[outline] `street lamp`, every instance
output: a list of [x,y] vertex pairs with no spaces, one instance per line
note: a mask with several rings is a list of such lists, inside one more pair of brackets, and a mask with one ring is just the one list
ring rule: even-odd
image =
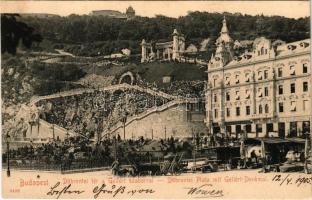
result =
[[6,136],[7,150],[7,176],[10,177],[10,163],[9,165],[10,159],[10,150],[9,146],[10,140],[10,136],[7,132]]
[[121,121],[122,121],[123,125],[123,129],[124,139],[125,141],[126,133],[126,129],[125,131],[126,127],[125,129],[126,125],[127,117],[127,113],[124,113],[124,114]]

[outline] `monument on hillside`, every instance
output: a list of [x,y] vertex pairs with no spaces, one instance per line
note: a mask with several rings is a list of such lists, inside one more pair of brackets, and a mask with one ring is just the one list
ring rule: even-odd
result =
[[185,51],[185,39],[184,35],[178,32],[175,28],[172,34],[172,41],[157,43],[155,43],[151,42],[147,43],[144,38],[141,43],[142,50],[141,51],[141,61],[142,63],[146,62],[150,62],[156,60],[179,60],[181,56]]

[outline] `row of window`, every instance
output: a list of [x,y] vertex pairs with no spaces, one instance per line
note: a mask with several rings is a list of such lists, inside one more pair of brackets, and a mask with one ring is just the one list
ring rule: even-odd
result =
[[[264,80],[268,79],[269,75],[269,71],[268,70],[264,70],[262,71],[258,71],[258,74],[257,79],[260,80]],[[305,62],[302,66],[302,73],[304,74],[308,73],[308,64],[306,63]],[[295,65],[291,65],[290,68],[290,75],[296,75],[296,72]],[[283,68],[281,67],[277,69],[277,77],[283,77]],[[245,80],[243,80],[247,83],[251,81],[251,75],[250,73],[246,73],[245,76]],[[238,75],[237,73],[235,76],[235,84],[239,84],[241,82],[239,73]],[[230,77],[228,76],[226,77],[225,78],[225,85],[230,85]],[[214,88],[215,86],[216,88],[218,79],[214,77],[213,82]]]
[[[302,91],[304,92],[308,92],[308,81],[307,83],[306,81],[302,83]],[[296,91],[296,85],[295,83],[291,83],[290,86],[290,93],[295,93]],[[278,94],[280,95],[284,94],[284,90],[283,85],[279,85],[278,88]]]
[[[264,113],[268,114],[269,112],[269,105],[267,104],[265,104],[264,107],[261,105],[258,106],[258,114],[262,114]],[[293,112],[295,112],[297,109],[297,102],[295,101],[291,101],[290,111]],[[303,110],[309,110],[309,102],[308,100],[304,100],[303,103]],[[279,108],[278,112],[283,113],[284,111],[284,104],[283,102],[279,102],[278,107]],[[246,106],[245,108],[245,112],[246,116],[249,116],[251,113],[250,106]],[[235,117],[236,116],[240,116],[241,114],[241,109],[240,107],[236,107]],[[229,117],[231,116],[231,112],[230,108],[226,108],[226,116]],[[214,118],[218,118],[218,113],[219,113],[218,109],[214,109]]]
[[[290,104],[290,111],[292,112],[296,112],[297,110],[297,102],[295,101],[291,101]],[[303,111],[308,110],[310,109],[309,102],[308,100],[303,100],[302,109]],[[284,104],[283,102],[279,102],[278,107],[279,108],[278,112],[283,113],[284,111]]]
[[[258,97],[269,96],[269,88],[267,87],[263,87],[265,88],[258,88],[257,95]],[[296,85],[295,83],[291,83],[290,86],[290,93],[295,93],[296,91]],[[303,82],[302,87],[303,88],[302,91],[304,92],[308,92],[308,82]],[[278,94],[280,95],[284,94],[284,89],[283,85],[279,85],[278,88]],[[250,89],[247,89],[245,93],[245,97],[246,99],[250,99]],[[240,91],[235,91],[235,100],[240,100]],[[226,95],[226,101],[231,101],[231,97],[230,92],[226,92],[225,97]],[[214,102],[217,102],[218,100],[217,94],[214,94]]]

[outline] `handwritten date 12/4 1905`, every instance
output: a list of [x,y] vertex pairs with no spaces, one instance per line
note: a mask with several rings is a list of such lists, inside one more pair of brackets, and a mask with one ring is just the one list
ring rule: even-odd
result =
[[276,174],[272,179],[273,182],[277,183],[281,186],[286,185],[294,185],[298,187],[306,185],[312,185],[312,176],[301,176],[289,174]]

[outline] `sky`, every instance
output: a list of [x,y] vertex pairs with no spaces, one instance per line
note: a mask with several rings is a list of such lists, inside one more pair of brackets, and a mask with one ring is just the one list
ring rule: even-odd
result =
[[274,15],[278,15],[292,18],[296,18],[310,16],[310,1],[154,1],[152,2],[136,1],[62,1],[0,1],[0,13],[42,13],[57,14],[63,16],[74,14],[88,14],[93,10],[117,10],[125,13],[126,8],[130,5],[135,9],[136,15],[152,17],[159,14],[171,17],[177,17],[186,15],[188,11],[196,11],[219,12],[219,13],[226,12],[248,14],[253,15],[262,14],[270,16]]

